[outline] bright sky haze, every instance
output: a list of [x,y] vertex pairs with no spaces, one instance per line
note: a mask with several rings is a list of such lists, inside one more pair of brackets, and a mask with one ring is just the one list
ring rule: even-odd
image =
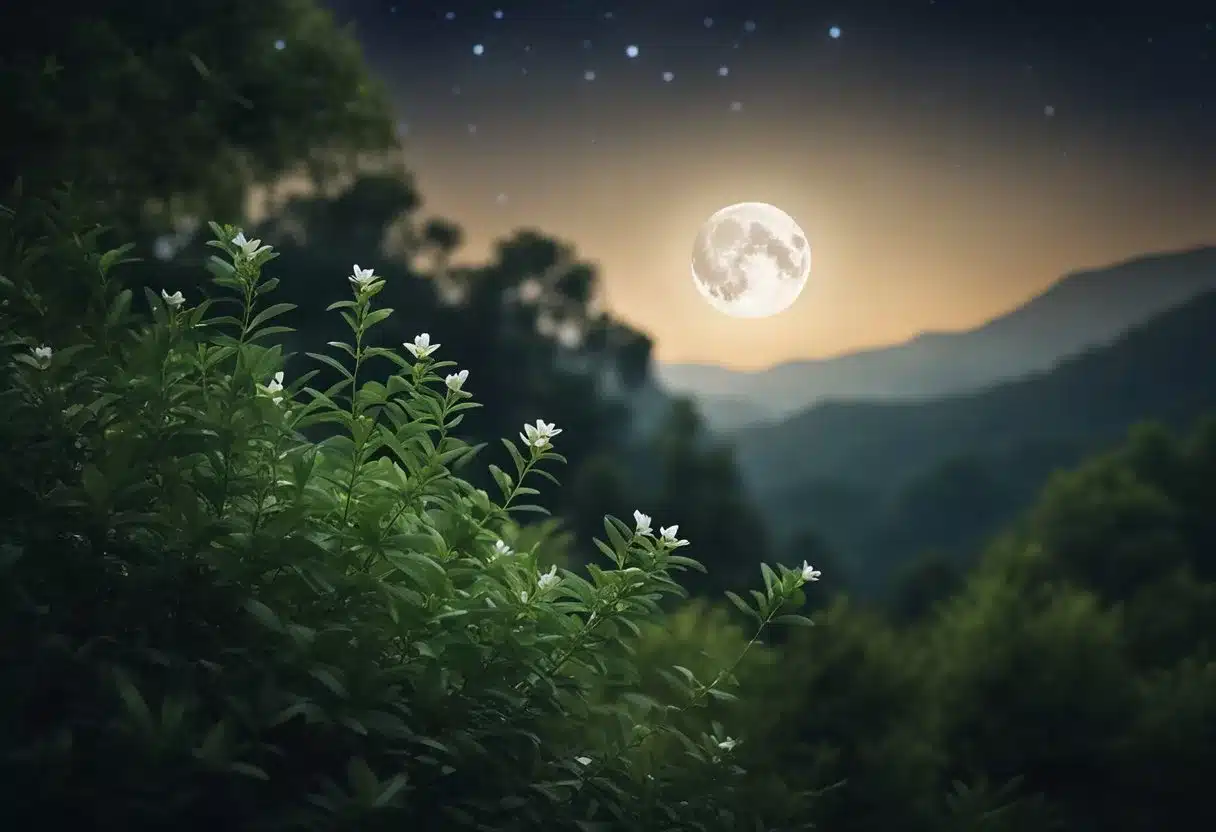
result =
[[[494,240],[525,226],[562,238],[599,266],[607,307],[655,337],[658,360],[753,368],[904,340],[924,330],[966,329],[1014,307],[1068,272],[1216,240],[1216,8],[1171,0],[1147,4],[1023,0],[917,0],[913,2],[619,2],[422,3],[333,0],[338,19],[353,21],[373,67],[392,93],[426,210],[459,222],[469,238],[459,260],[483,258]],[[791,214],[810,238],[815,261],[808,288],[790,310],[767,320],[734,320],[708,307],[689,279],[689,256],[698,228],[715,210],[746,201],[768,202]]]

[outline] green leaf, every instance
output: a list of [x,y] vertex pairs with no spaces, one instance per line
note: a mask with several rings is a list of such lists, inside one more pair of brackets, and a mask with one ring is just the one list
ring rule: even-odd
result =
[[109,326],[115,326],[126,317],[129,312],[133,296],[130,289],[123,289],[113,300],[106,316],[106,324]]
[[509,452],[514,462],[516,469],[516,478],[521,477],[526,465],[525,461],[513,442],[505,437],[500,440]]
[[760,566],[765,585],[767,595],[771,597],[773,593],[774,587],[778,580],[773,570],[769,567],[767,563],[761,563]]
[[504,500],[509,498],[512,494],[513,484],[511,477],[496,465],[490,464],[488,468],[492,476],[496,482],[502,493]]
[[249,327],[250,330],[256,329],[259,325],[279,315],[293,310],[297,308],[296,304],[286,303],[276,303],[259,312],[251,321]]
[[348,780],[356,796],[369,803],[373,801],[380,791],[380,785],[378,779],[365,760],[360,757],[354,757],[349,760],[347,767]]
[[397,774],[386,784],[373,803],[373,808],[383,808],[391,804],[407,784],[407,777],[403,774]]
[[761,616],[753,609],[742,598],[732,591],[726,591],[725,595],[734,605],[738,609],[745,614],[759,622],[762,621]]
[[685,566],[696,570],[702,573],[708,574],[707,568],[700,562],[694,559],[683,556],[672,555],[668,557],[668,563],[671,564]]
[[308,670],[309,675],[316,679],[339,698],[346,699],[350,696],[346,689],[338,680],[331,670],[324,667],[315,667]]
[[217,761],[227,744],[227,724],[224,720],[220,720],[209,730],[196,752],[197,756],[204,761],[211,762]]
[[689,668],[679,665],[673,665],[672,667],[683,675],[690,685],[695,685],[699,683],[695,675]]
[[353,380],[352,372],[335,359],[327,355],[309,352],[305,352],[307,356],[323,363],[331,367],[336,370],[348,380]]
[[113,668],[113,675],[119,695],[128,713],[144,732],[151,736],[155,730],[155,720],[145,700],[130,678],[121,669]]
[[619,556],[627,550],[627,544],[623,536],[617,527],[612,521],[612,518],[605,517],[603,523],[607,535],[613,551]]
[[815,622],[809,618],[801,615],[793,614],[784,614],[774,618],[772,623],[789,625],[794,626],[811,627],[815,626]]
[[524,504],[522,505],[514,505],[509,507],[508,511],[512,512],[531,513],[536,513],[548,516],[552,513],[545,507],[533,504]]
[[249,777],[265,781],[269,781],[269,775],[261,768],[252,764],[241,762],[236,762],[229,764],[228,769],[233,772]]
[[369,312],[364,319],[364,330],[368,329],[384,320],[393,314],[393,309],[389,308],[382,308]]
[[279,633],[284,632],[284,625],[275,613],[267,606],[263,603],[255,599],[247,599],[242,606],[249,612],[262,624],[268,629]]

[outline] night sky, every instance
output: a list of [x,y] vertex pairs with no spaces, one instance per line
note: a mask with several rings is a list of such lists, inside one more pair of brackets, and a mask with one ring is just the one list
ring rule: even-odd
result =
[[[484,258],[494,240],[522,227],[536,228],[574,244],[581,256],[599,263],[607,307],[654,337],[659,360],[713,362],[744,369],[903,340],[921,331],[969,328],[1022,302],[1064,273],[1151,252],[1216,242],[1216,2],[1101,2],[1086,0],[960,0],[755,2],[538,0],[493,3],[330,0],[339,21],[352,21],[374,70],[390,90],[427,212],[454,219],[469,235],[459,260]],[[690,249],[700,224],[719,208],[741,201],[773,202],[800,222],[815,251],[811,283],[790,311],[765,320],[734,320],[702,302],[689,276]]]

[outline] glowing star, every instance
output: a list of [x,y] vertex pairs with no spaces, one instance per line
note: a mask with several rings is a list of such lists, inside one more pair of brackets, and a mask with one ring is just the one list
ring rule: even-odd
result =
[[829,36],[834,39],[838,39],[841,35],[841,29],[836,26],[832,26],[829,30]]
[[596,72],[592,70],[585,71],[583,76],[585,81],[594,81],[596,78]]
[[724,77],[728,76],[730,71],[728,67],[724,65],[719,67],[717,72],[720,77]]
[[674,80],[674,73],[669,71],[662,72],[662,80],[665,82],[670,82]]
[[705,28],[712,28],[714,24],[714,19],[711,17],[705,17],[703,20],[703,24]]
[[502,10],[495,10],[493,13],[493,17],[499,20],[503,19],[504,14]]
[[485,50],[483,44],[475,44],[472,48],[473,54],[479,56],[483,54]]
[[274,44],[275,49],[281,51],[286,48],[286,41],[282,39],[277,39]]
[[625,50],[627,57],[631,58],[635,58],[639,53],[639,49],[636,45],[632,45],[627,46]]

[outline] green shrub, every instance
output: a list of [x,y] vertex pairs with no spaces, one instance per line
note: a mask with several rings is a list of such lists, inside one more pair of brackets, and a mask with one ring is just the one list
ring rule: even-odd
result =
[[[416,821],[424,829],[806,829],[805,801],[793,790],[757,805],[725,731],[675,717],[731,697],[735,661],[715,673],[674,668],[665,699],[624,695],[637,676],[632,654],[643,627],[662,627],[661,599],[682,592],[673,574],[699,564],[679,555],[675,526],[655,534],[640,513],[633,528],[609,516],[597,546],[608,562],[576,575],[549,560],[555,524],[519,521],[545,509],[528,503],[536,477],[552,480],[559,429],[538,420],[489,468],[501,493],[492,497],[455,475],[482,450],[454,436],[477,388],[422,335],[399,352],[366,345],[366,333],[393,312],[373,303],[384,283],[369,270],[354,269],[351,299],[332,304],[353,336],[309,357],[342,377],[325,391],[308,386],[316,371],[287,377],[282,348],[268,345],[292,306],[267,302],[278,280],[262,276],[274,253],[230,227],[216,227],[210,269],[223,296],[205,300],[144,291],[151,316],[135,313],[135,295],[112,276],[128,249],[99,250],[100,231],[75,235],[60,205],[43,205],[35,212],[0,216],[0,288],[7,349],[0,422],[10,452],[0,470],[3,668],[0,778],[12,800],[38,819],[117,829],[381,829]],[[812,571],[764,566],[765,590],[735,601],[761,632],[771,623],[807,623],[794,614]],[[318,444],[301,432],[320,423],[339,425],[341,433]],[[681,754],[650,754],[651,744],[675,742]]]

